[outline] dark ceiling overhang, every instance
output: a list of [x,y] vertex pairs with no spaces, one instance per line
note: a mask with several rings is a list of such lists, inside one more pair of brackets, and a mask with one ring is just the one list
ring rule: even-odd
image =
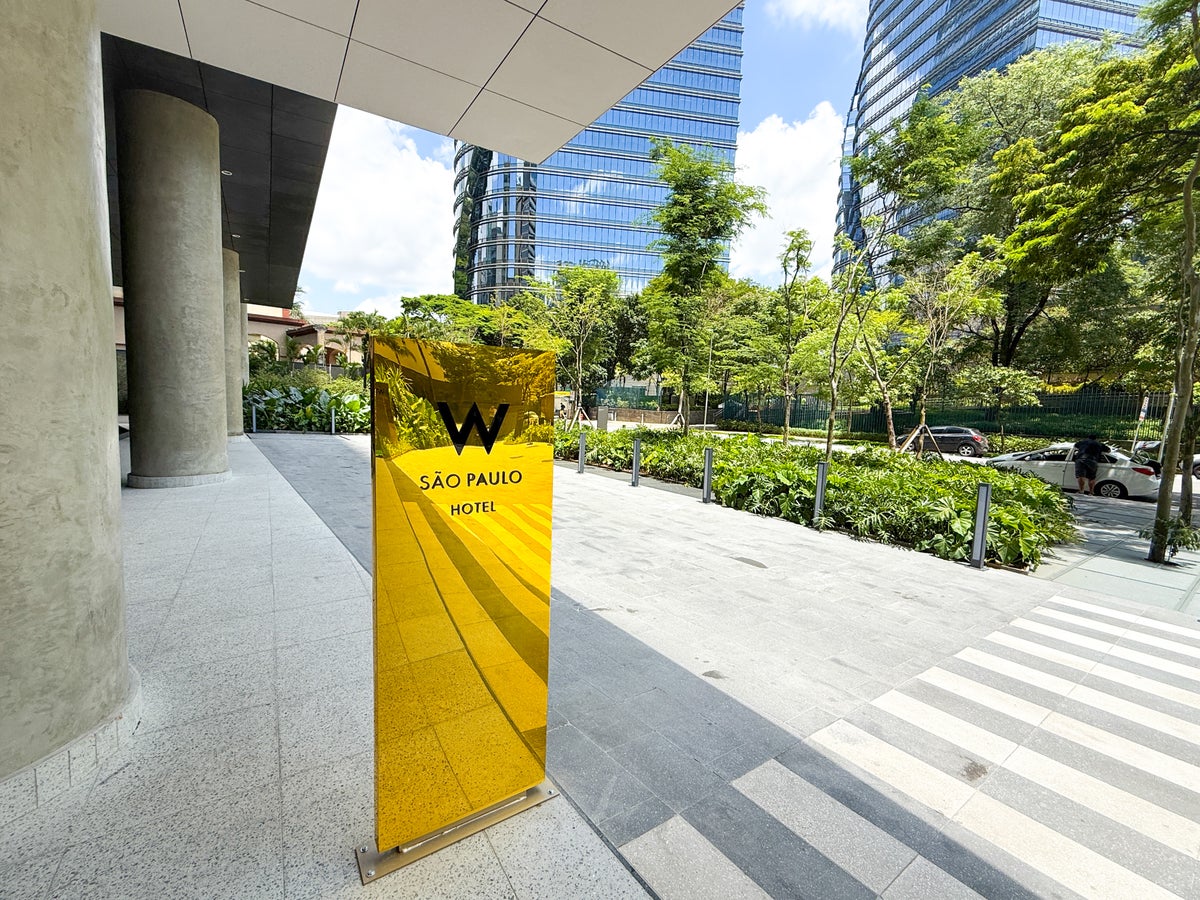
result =
[[124,89],[144,89],[169,94],[206,110],[219,123],[221,170],[232,174],[222,176],[222,246],[239,252],[243,301],[282,307],[292,306],[336,110],[336,104],[107,34],[102,36],[107,144],[107,170],[114,281],[122,284],[114,96]]

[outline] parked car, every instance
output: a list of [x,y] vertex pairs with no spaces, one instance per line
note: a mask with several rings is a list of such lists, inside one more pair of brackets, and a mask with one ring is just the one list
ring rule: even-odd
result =
[[[1145,464],[1161,475],[1161,464],[1159,457],[1162,445],[1162,441],[1139,441],[1132,456],[1135,462]],[[1192,462],[1192,476],[1200,480],[1200,457],[1195,457]],[[1184,468],[1184,461],[1181,457],[1177,468],[1181,473]]]
[[[1136,462],[1120,450],[1113,450],[1103,456],[1099,464],[1095,489],[1097,495],[1112,498],[1124,498],[1128,496],[1152,496],[1158,493],[1160,478],[1148,464]],[[1039,450],[1002,454],[989,460],[988,465],[1017,470],[1036,475],[1046,481],[1068,490],[1078,489],[1074,468],[1074,445],[1070,443],[1058,443]]]
[[[948,425],[929,427],[939,450],[944,453],[952,453],[969,457],[980,456],[986,453],[989,448],[987,437],[977,429]],[[912,445],[913,450],[917,447],[920,440],[919,435]]]

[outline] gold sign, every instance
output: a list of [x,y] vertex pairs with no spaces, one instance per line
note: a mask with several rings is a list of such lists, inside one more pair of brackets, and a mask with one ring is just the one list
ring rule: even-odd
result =
[[553,451],[553,403],[555,356],[551,353],[384,338],[372,339],[373,389],[374,584],[377,847],[383,850],[418,842],[516,797],[542,783],[545,773]]

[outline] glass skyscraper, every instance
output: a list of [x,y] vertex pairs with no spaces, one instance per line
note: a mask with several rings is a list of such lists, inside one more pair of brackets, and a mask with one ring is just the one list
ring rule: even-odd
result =
[[[1141,46],[1132,36],[1141,26],[1137,16],[1144,0],[921,0],[870,0],[863,63],[848,114],[843,151],[846,156],[857,154],[860,144],[871,131],[882,132],[909,110],[920,89],[927,84],[932,96],[952,88],[964,77],[1003,67],[1028,51],[1074,40],[1099,40],[1108,32],[1121,44]],[[843,166],[837,228],[859,243],[864,238],[861,221],[876,211],[881,198],[864,195]]]
[[618,273],[624,293],[637,292],[662,270],[659,254],[646,248],[659,235],[649,216],[667,195],[665,185],[655,177],[649,155],[653,136],[700,148],[706,148],[733,164],[739,120],[743,24],[739,6],[540,166],[469,144],[455,146],[455,293],[479,303],[506,297],[524,289],[530,276],[548,280],[563,265],[607,266]]

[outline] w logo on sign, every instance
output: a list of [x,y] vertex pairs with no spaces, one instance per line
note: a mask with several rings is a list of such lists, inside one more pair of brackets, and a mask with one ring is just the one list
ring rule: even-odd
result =
[[461,454],[472,431],[477,431],[481,442],[486,452],[490,453],[499,434],[505,417],[510,404],[499,404],[494,419],[489,428],[477,406],[474,402],[460,428],[455,421],[452,411],[447,403],[441,402],[438,406],[441,417],[457,453]]

